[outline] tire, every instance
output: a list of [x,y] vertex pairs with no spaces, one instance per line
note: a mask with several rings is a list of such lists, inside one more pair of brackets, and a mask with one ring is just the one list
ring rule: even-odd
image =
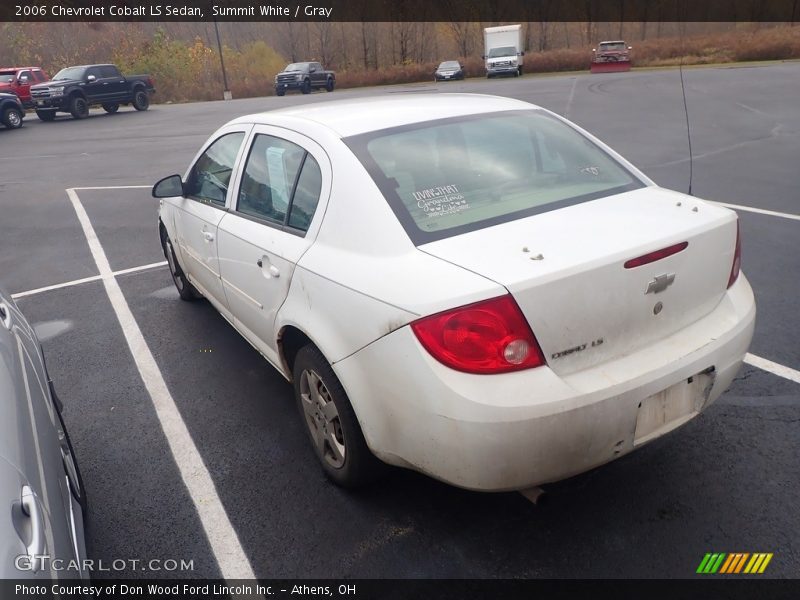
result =
[[54,120],[56,116],[56,110],[36,110],[37,117],[42,121],[49,122]]
[[3,112],[2,117],[2,123],[9,129],[17,129],[22,127],[23,117],[21,112],[18,108],[10,107]]
[[116,103],[112,103],[112,104],[107,103],[102,105],[102,106],[106,113],[111,114],[112,114],[116,113],[119,109],[120,105]]
[[520,65],[518,68],[518,72],[519,76],[522,76],[523,74],[523,66]]
[[327,92],[331,92],[334,91],[335,86],[335,82],[332,78],[328,78],[326,82],[325,88]]
[[78,463],[76,459],[73,447],[60,410],[56,410],[63,438],[60,434],[62,450],[62,460],[68,479],[68,483],[70,491],[85,513],[88,507],[88,503],[86,490]]
[[141,88],[134,90],[132,103],[133,107],[138,111],[144,111],[148,110],[150,104],[150,100],[149,96],[145,90]]
[[81,119],[86,118],[89,114],[89,106],[85,98],[77,94],[70,99],[69,110],[74,119]]
[[198,290],[190,283],[181,268],[178,262],[171,244],[171,242],[166,234],[162,232],[162,246],[168,265],[172,279],[178,291],[180,298],[185,301],[193,301],[202,297]]
[[286,92],[286,90],[284,89],[276,89],[276,95],[279,96],[284,96]]
[[386,467],[370,451],[365,441],[359,424],[346,393],[327,360],[314,345],[310,344],[299,350],[294,361],[293,371],[294,391],[299,413],[315,452],[325,474],[337,485],[348,488],[360,487],[375,480]]
[[303,94],[309,94],[311,91],[311,85],[310,80],[306,79],[303,84],[301,90]]

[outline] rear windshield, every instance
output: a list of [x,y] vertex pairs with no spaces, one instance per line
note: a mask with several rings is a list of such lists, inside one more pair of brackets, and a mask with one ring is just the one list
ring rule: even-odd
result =
[[417,245],[551,210],[642,187],[642,182],[595,144],[571,127],[541,110],[523,110],[460,117],[371,132],[344,140],[369,172],[413,242]]

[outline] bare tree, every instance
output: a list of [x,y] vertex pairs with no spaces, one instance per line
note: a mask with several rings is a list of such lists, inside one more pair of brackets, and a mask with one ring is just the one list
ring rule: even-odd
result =
[[333,63],[333,59],[332,26],[330,22],[313,22],[313,30],[315,41],[314,55],[323,65],[327,65]]

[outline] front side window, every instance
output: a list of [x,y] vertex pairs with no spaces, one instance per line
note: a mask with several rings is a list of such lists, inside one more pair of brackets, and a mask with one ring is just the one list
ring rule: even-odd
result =
[[287,140],[264,134],[258,134],[252,145],[242,178],[237,206],[238,212],[279,225],[285,225],[301,231],[307,230],[319,199],[321,186],[321,173],[316,160],[301,147]]
[[192,169],[185,185],[189,197],[219,206],[224,207],[228,188],[234,164],[245,135],[242,131],[223,135],[209,146],[198,159]]
[[417,245],[539,213],[641,187],[643,183],[595,144],[568,125],[540,110],[522,110],[445,119],[362,134],[345,140],[373,178],[412,240]]
[[18,79],[21,83],[23,78],[23,77],[27,78],[27,82],[30,83],[31,81],[31,72],[29,71],[23,71],[19,73]]

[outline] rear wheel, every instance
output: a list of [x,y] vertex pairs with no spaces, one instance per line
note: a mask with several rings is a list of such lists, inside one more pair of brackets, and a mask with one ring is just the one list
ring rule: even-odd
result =
[[318,459],[326,475],[338,485],[351,488],[361,486],[375,479],[385,467],[369,450],[354,411],[342,386],[325,357],[314,345],[310,344],[299,350],[294,362],[293,375],[295,396],[300,414]]
[[36,110],[37,117],[43,121],[54,121],[56,114],[56,110]]
[[311,91],[311,85],[310,80],[306,79],[303,83],[301,90],[303,94],[309,94]]
[[325,88],[327,92],[331,92],[334,90],[335,84],[334,79],[329,77],[326,82]]
[[115,103],[107,103],[102,105],[102,106],[105,111],[106,112],[110,114],[116,113],[119,109],[120,105]]
[[21,127],[23,119],[21,111],[16,108],[12,107],[5,110],[2,115],[2,122],[7,128],[12,129],[16,129]]
[[191,301],[198,299],[202,296],[192,284],[188,280],[177,261],[171,242],[166,233],[162,233],[162,244],[165,256],[167,260],[170,274],[182,300]]
[[85,98],[81,96],[74,96],[70,101],[70,113],[74,119],[82,119],[87,117],[89,113],[89,106]]
[[149,107],[150,101],[149,96],[146,91],[140,88],[135,91],[134,94],[132,104],[134,108],[138,111],[146,111]]

